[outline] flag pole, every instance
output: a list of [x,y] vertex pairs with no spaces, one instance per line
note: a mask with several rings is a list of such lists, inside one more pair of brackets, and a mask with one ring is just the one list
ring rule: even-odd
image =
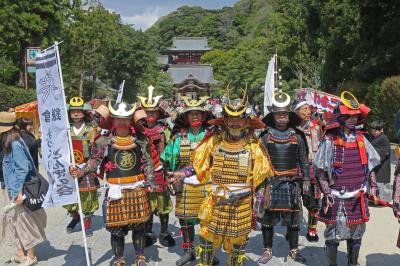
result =
[[[87,243],[86,233],[84,225],[84,219],[82,211],[82,207],[79,190],[78,179],[74,178],[78,203],[79,209],[80,219],[82,231],[83,236],[86,261],[87,266],[91,266],[90,260]],[[53,47],[55,49],[58,66],[58,70],[59,72],[61,85],[63,93],[62,92],[65,114],[67,118],[68,118],[68,114],[66,106],[66,100],[64,87],[62,74],[61,70],[61,66],[58,45],[62,42],[54,42],[56,43],[52,46],[46,49],[47,50]],[[75,165],[75,160],[73,154],[71,157],[71,153],[73,150],[70,127],[68,120],[70,119],[67,119],[67,126],[66,124],[69,145],[70,147],[70,161],[72,165]]]

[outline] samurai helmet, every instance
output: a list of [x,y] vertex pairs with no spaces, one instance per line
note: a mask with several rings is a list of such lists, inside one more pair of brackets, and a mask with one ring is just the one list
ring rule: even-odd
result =
[[137,96],[140,101],[141,105],[143,108],[148,110],[153,109],[157,109],[159,104],[159,100],[164,96],[161,95],[153,97],[153,95],[154,87],[150,85],[147,89],[148,89],[148,96],[147,98],[142,96]]
[[252,115],[254,115],[254,113],[250,105],[249,106],[249,101],[247,93],[248,89],[247,84],[246,82],[245,89],[241,91],[243,91],[243,95],[241,99],[240,98],[231,100],[230,98],[231,96],[231,92],[232,90],[230,86],[231,82],[229,82],[226,89],[227,93],[227,100],[224,104],[223,109],[223,113],[225,117],[248,118]]
[[210,98],[209,96],[202,96],[198,99],[189,98],[189,96],[181,96],[182,100],[183,100],[186,107],[183,112],[187,112],[193,110],[205,111],[204,107],[205,103],[206,100]]
[[331,129],[336,128],[344,124],[344,121],[351,115],[359,115],[358,123],[360,124],[364,123],[367,116],[371,109],[364,104],[360,104],[357,98],[353,94],[348,91],[343,91],[341,94],[341,102],[334,108],[332,118],[326,126],[326,129]]
[[289,114],[289,122],[288,127],[295,127],[300,125],[301,121],[300,117],[293,111],[291,103],[291,98],[287,93],[283,92],[278,92],[273,95],[272,100],[272,106],[268,106],[269,113],[264,117],[262,121],[268,126],[271,127],[275,127],[274,113],[283,112],[288,112]]
[[210,111],[211,107],[210,105],[205,102],[211,97],[207,96],[202,96],[196,99],[197,98],[191,98],[188,96],[182,96],[181,98],[183,101],[184,105],[180,107],[176,108],[177,116],[177,117],[174,122],[177,126],[177,128],[187,127],[188,126],[186,118],[186,114],[191,111],[200,111],[205,113],[205,120],[209,120],[212,116]]
[[241,91],[243,92],[242,98],[235,99],[231,100],[231,91],[230,82],[229,82],[226,89],[227,91],[227,98],[222,107],[218,106],[214,106],[213,114],[218,117],[207,122],[210,124],[217,126],[226,126],[225,122],[229,118],[238,118],[242,119],[247,120],[246,129],[260,129],[264,127],[264,125],[260,119],[256,117],[255,113],[252,107],[249,103],[247,92],[248,88],[246,83],[245,89]]
[[275,93],[272,98],[272,106],[269,106],[268,108],[271,113],[284,111],[291,112],[291,98],[287,93],[283,92],[277,92],[279,93]]
[[79,110],[88,111],[92,110],[92,108],[89,104],[85,104],[83,99],[80,97],[74,97],[70,99],[70,102],[68,106],[67,107],[68,110]]
[[130,104],[123,102],[114,104],[112,106],[110,101],[108,107],[109,108],[111,115],[111,117],[118,118],[131,118],[133,115],[136,109],[136,104]]

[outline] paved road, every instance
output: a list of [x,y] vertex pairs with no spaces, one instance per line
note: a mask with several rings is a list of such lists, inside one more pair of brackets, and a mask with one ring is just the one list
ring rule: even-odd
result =
[[[85,265],[85,260],[82,236],[80,231],[69,234],[65,232],[65,227],[69,220],[67,213],[62,207],[47,209],[48,221],[46,233],[49,240],[37,246],[37,255],[40,261],[38,265],[59,265],[72,266]],[[367,225],[367,231],[363,240],[359,263],[363,265],[400,265],[400,250],[395,245],[400,226],[394,218],[391,210],[387,208],[372,207],[371,212],[371,220]],[[109,241],[110,235],[103,227],[101,210],[95,213],[94,224],[94,235],[88,239],[92,265],[109,265],[112,255]],[[306,224],[304,219],[301,227],[300,248],[308,261],[307,265],[317,266],[327,264],[324,253],[324,241],[323,234],[324,225],[319,224],[320,239],[319,243],[308,243],[304,236],[306,232]],[[175,265],[175,261],[182,255],[181,249],[177,247],[169,249],[161,246],[157,244],[145,250],[145,254],[150,260],[150,265],[159,266]],[[285,261],[288,251],[288,245],[284,237],[285,227],[277,227],[274,242],[273,252],[274,258],[268,265],[302,265],[297,263]],[[247,250],[248,260],[245,265],[258,265],[257,259],[262,253],[262,236],[259,230],[251,233]],[[126,239],[125,255],[128,265],[134,265],[134,253],[131,239],[129,235]],[[9,247],[1,246],[0,265],[13,255],[14,250]],[[179,246],[181,239],[178,235],[178,221],[171,216],[169,229],[173,232]],[[347,265],[345,242],[339,247],[338,261],[339,265]],[[223,263],[226,259],[226,255],[219,251],[217,255]],[[156,218],[154,231],[159,232],[159,223]],[[102,201],[102,191],[98,191]]]

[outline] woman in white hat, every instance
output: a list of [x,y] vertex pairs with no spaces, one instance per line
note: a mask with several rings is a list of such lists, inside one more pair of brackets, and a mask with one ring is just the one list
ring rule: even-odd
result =
[[22,191],[24,183],[35,175],[35,169],[32,161],[29,156],[29,152],[23,142],[16,126],[16,120],[15,113],[5,112],[0,112],[0,146],[4,154],[3,163],[3,170],[5,189],[0,191],[0,205],[8,205],[12,202],[16,203],[16,208],[7,214],[2,213],[0,219],[0,241],[13,245],[18,249],[17,253],[9,262],[20,263],[20,265],[28,266],[37,264],[37,258],[35,255],[35,246],[40,243],[46,240],[44,229],[47,222],[46,212],[42,209],[32,212],[23,205],[24,200]]

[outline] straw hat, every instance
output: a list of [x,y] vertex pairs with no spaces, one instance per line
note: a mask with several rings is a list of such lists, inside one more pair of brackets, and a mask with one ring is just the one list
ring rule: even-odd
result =
[[3,133],[8,131],[12,129],[16,124],[16,114],[12,112],[0,112],[0,133]]

